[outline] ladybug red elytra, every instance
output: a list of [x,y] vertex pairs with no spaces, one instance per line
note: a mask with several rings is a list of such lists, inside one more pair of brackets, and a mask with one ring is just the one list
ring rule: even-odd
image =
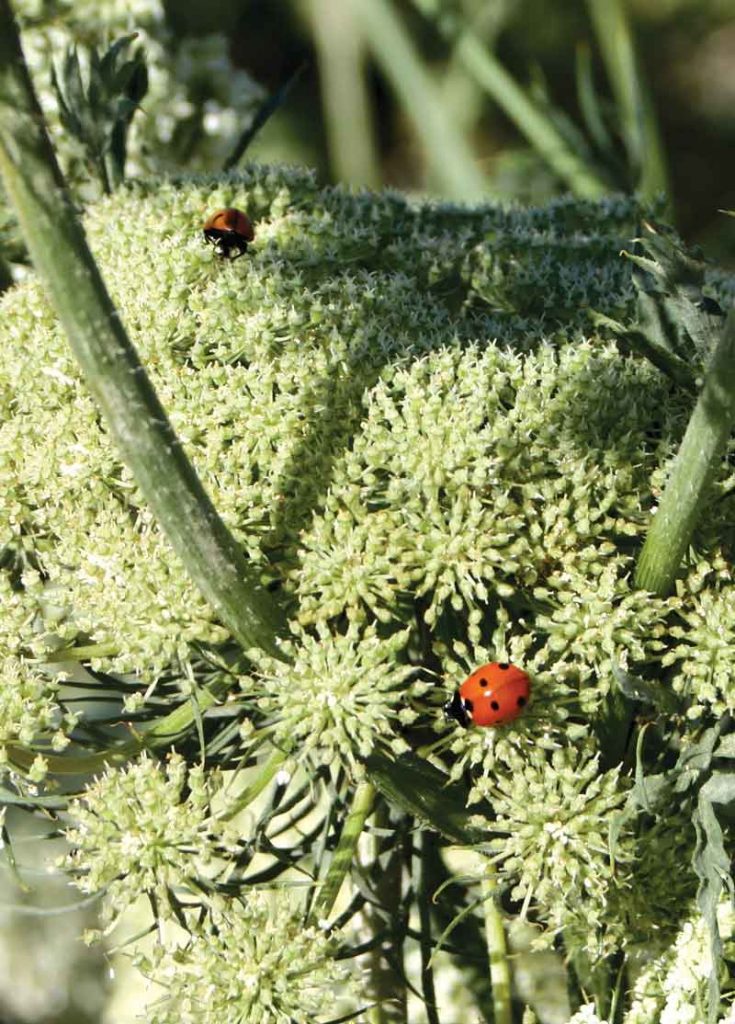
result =
[[465,680],[444,707],[445,714],[465,728],[472,724],[485,727],[505,724],[512,721],[522,714],[530,699],[531,681],[527,673],[512,664],[494,662],[480,666]]
[[216,254],[221,257],[234,260],[245,254],[249,242],[254,240],[254,231],[252,223],[245,213],[235,208],[226,208],[216,212],[208,218],[203,227],[203,231],[206,241],[214,245]]

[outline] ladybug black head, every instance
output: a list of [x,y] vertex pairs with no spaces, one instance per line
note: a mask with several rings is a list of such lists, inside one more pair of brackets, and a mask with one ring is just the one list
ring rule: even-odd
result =
[[446,717],[455,721],[464,728],[470,727],[470,715],[472,711],[472,703],[468,700],[463,700],[460,696],[459,690],[456,690],[453,695],[450,701],[445,704],[443,709]]

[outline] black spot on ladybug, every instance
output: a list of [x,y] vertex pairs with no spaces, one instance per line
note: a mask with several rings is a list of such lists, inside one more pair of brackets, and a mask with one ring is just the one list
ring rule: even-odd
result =
[[517,706],[521,707],[525,706],[527,702],[525,697],[521,696],[517,698]]
[[498,668],[502,670],[506,670],[510,667],[508,663],[502,662],[504,663],[498,663]]
[[492,702],[491,700],[491,707],[494,711],[498,711],[500,707],[500,706],[497,700],[493,700]]
[[482,677],[479,681],[480,686],[485,687],[486,687],[490,684],[488,684],[488,680]]

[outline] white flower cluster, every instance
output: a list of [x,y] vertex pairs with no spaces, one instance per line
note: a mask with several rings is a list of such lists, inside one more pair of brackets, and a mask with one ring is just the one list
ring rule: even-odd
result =
[[172,755],[165,766],[145,755],[122,770],[110,769],[86,789],[83,798],[72,802],[68,811],[73,824],[66,833],[71,849],[64,864],[76,877],[76,884],[86,893],[104,892],[104,918],[114,919],[144,893],[155,899],[160,914],[165,916],[173,893],[196,891],[195,879],[215,875],[217,852],[227,847],[227,831],[212,816],[211,801],[218,777],[204,773],[200,766],[188,769],[181,756]]
[[[642,968],[634,985],[631,1006],[624,1018],[624,1024],[647,1024],[654,1020],[662,1024],[706,1024],[708,1019],[707,1006],[707,984],[712,965],[709,935],[704,920],[696,910],[681,926],[674,942],[667,951]],[[735,951],[735,911],[729,902],[723,902],[718,909],[718,924],[725,946],[725,958],[731,962]],[[721,1019],[719,1024],[728,1024],[733,1018],[734,1009],[731,1002]]]

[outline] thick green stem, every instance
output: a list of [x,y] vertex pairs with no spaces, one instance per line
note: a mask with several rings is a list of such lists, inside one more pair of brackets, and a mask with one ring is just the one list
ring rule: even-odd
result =
[[216,511],[179,442],[117,314],[91,254],[50,143],[26,67],[8,0],[0,0],[0,172],[9,198],[17,212],[31,256],[66,333],[90,389],[102,411],[106,425],[171,544],[202,593],[245,650],[260,647],[277,656],[276,637],[282,621],[278,609]]
[[732,308],[714,352],[700,395],[690,420],[637,564],[635,586],[663,596],[669,593],[700,516],[706,507],[708,489],[735,423],[735,307]]
[[511,979],[503,917],[496,898],[497,885],[494,876],[487,874],[491,869],[488,865],[482,883],[482,889],[486,937],[490,967],[494,1016],[494,1024],[512,1024],[511,989]]

